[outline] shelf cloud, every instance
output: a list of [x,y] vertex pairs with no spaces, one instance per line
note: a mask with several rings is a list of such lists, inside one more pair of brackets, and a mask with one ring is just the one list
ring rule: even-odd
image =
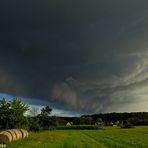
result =
[[133,111],[147,111],[148,101],[148,49],[148,44],[147,39],[148,33],[148,1],[143,0],[140,4],[138,0],[131,1],[127,0],[121,1],[122,0],[104,1],[99,0],[87,1],[57,0],[53,1],[29,0],[16,0],[14,1],[6,0],[0,2],[0,16],[1,20],[0,27],[0,92],[13,95],[26,97],[36,104],[35,98],[40,101],[52,103],[54,107],[60,110],[67,110],[71,112],[86,113],[112,112],[116,111],[120,112]]

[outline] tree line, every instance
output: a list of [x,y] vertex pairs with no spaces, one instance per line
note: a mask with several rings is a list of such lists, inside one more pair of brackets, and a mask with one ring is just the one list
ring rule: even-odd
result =
[[[108,113],[100,114],[88,115],[84,115],[80,117],[61,117],[51,116],[52,109],[48,106],[44,106],[39,112],[37,108],[32,108],[30,109],[29,105],[28,105],[23,102],[18,98],[14,98],[9,101],[8,101],[4,98],[0,100],[0,129],[24,128],[28,130],[35,131],[41,130],[54,129],[58,126],[64,126],[68,124],[66,123],[69,123],[73,125],[91,125],[103,123],[104,125],[108,125],[112,122],[114,123],[118,121],[121,122],[125,120],[128,120],[131,124],[136,125],[148,125],[148,112],[125,113]],[[30,114],[25,114],[28,110]]]
[[[50,116],[49,116],[52,110],[49,106],[46,106],[41,109],[41,112],[36,114],[35,111],[35,110],[33,111],[32,109],[30,110],[28,105],[21,101],[21,99],[15,98],[14,98],[10,101],[8,101],[4,98],[0,100],[0,129],[7,129],[20,128],[24,128],[33,131],[37,131],[41,129],[48,129],[52,127],[56,127],[56,122],[57,124],[56,117]],[[35,113],[35,114],[30,115],[24,114],[29,110],[33,112],[31,113]]]
[[129,113],[125,112],[126,113],[118,113],[112,112],[114,113],[104,113],[89,115],[84,115],[81,117],[92,117],[93,119],[100,118],[101,118],[105,125],[107,125],[111,123],[112,122],[116,123],[114,122],[118,121],[121,122],[126,120],[132,124],[135,125],[148,125],[148,112],[133,112]]

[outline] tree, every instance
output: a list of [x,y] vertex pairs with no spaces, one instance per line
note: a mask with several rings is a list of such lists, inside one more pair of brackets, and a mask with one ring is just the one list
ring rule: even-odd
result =
[[86,117],[85,120],[85,124],[92,124],[92,117]]
[[101,118],[97,118],[96,121],[97,122],[102,122],[102,119]]
[[21,99],[15,98],[13,98],[11,102],[10,100],[11,107],[10,105],[11,115],[12,124],[11,122],[11,128],[18,128],[22,127],[23,123],[24,125],[26,121],[25,115],[24,117],[24,113],[28,110],[29,106],[22,102]]
[[92,122],[92,117],[82,117],[81,120],[81,124],[90,125]]
[[35,117],[28,117],[29,123],[29,130],[32,131],[36,132],[39,131],[41,127],[40,126],[39,122],[39,118]]
[[41,109],[41,114],[37,116],[39,117],[38,118],[41,120],[39,121],[41,125],[43,128],[44,129],[48,129],[54,125],[54,123],[52,117],[49,116],[52,110],[53,109],[48,106],[45,106],[45,107]]
[[76,125],[80,125],[81,121],[80,122],[81,118],[82,117],[75,117],[73,121],[73,124]]
[[22,127],[22,126],[27,124],[27,119],[24,115],[24,114],[28,109],[28,105],[27,105],[21,101],[21,100],[17,98],[13,98],[12,101],[6,101],[6,99],[2,98],[4,99],[0,100],[0,120],[1,128],[5,129],[8,128],[18,128]]
[[3,98],[4,99],[0,100],[0,127],[3,129],[9,128],[9,124],[11,116],[10,106],[11,106],[10,102],[8,102]]
[[48,106],[45,106],[45,107],[41,109],[41,115],[48,116],[49,116],[50,112],[51,113],[52,110],[53,109]]

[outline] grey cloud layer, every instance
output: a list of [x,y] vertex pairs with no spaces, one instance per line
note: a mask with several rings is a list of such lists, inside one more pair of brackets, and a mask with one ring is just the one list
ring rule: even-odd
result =
[[[60,1],[49,1],[33,0],[29,1],[19,0],[11,1],[8,0],[0,2],[0,16],[1,20],[0,29],[0,92],[32,98],[42,99],[54,103],[55,107],[68,110],[82,112],[91,113],[113,111],[124,111],[141,110],[145,104],[148,104],[146,97],[147,96],[148,62],[147,38],[148,34],[148,2],[143,0],[139,4],[139,0],[123,1],[118,0],[108,1],[70,1],[66,0]],[[135,107],[138,103],[142,104],[139,108]]]

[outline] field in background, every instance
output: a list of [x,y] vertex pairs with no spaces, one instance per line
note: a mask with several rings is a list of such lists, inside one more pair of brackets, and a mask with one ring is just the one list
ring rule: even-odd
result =
[[62,130],[46,131],[34,133],[30,133],[29,138],[22,140],[17,141],[7,144],[7,147],[14,148],[148,148],[148,126],[143,126],[139,127],[138,127],[127,129],[122,129],[114,127],[104,127],[103,129],[95,130]]

